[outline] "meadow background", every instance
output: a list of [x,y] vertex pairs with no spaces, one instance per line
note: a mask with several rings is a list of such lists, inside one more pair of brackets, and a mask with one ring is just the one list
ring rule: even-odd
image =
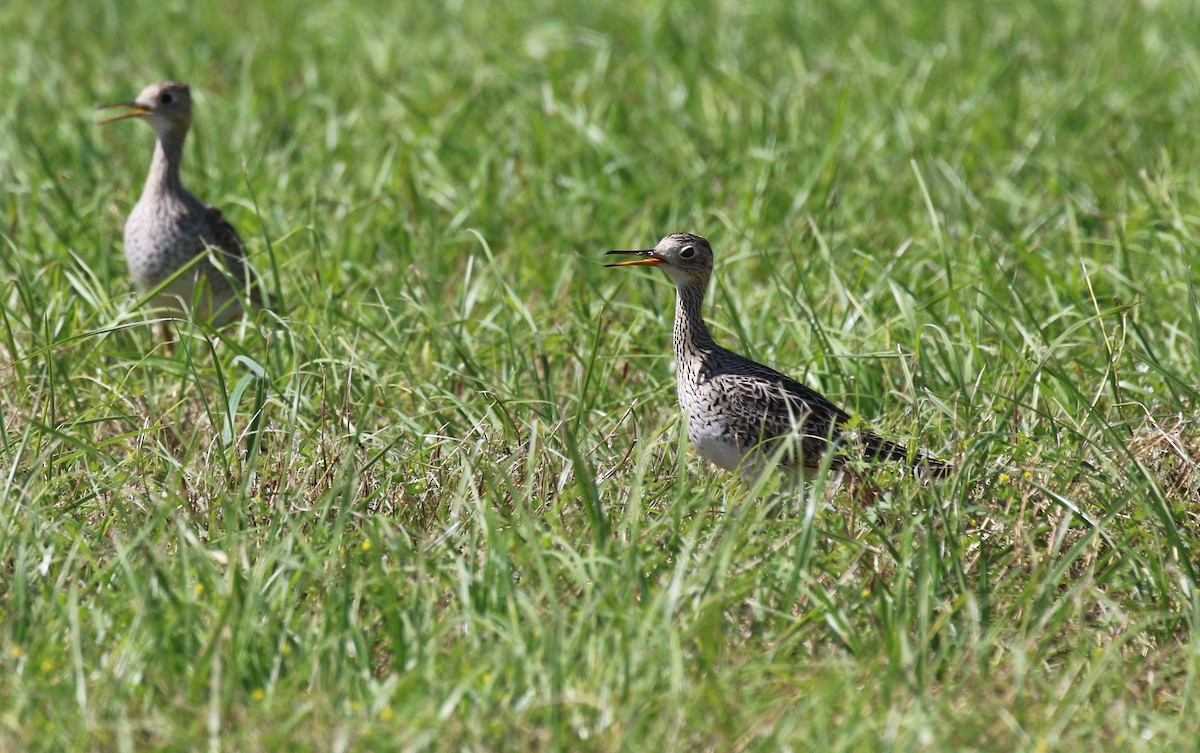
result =
[[[586,2],[37,2],[9,0],[0,18],[0,751],[262,750],[901,751],[1193,750],[1200,731],[1199,432],[1200,8],[1196,3],[1041,0]],[[718,264],[707,316],[723,343],[801,378],[890,434],[960,465],[949,481],[927,484],[887,469],[768,502],[697,460],[682,436],[669,357],[672,290],[663,274],[601,268],[605,249],[648,246],[675,229],[710,238]],[[97,127],[94,108],[166,77],[189,81],[198,99],[184,182],[231,218],[283,306],[217,338],[200,323],[184,323],[174,353],[162,348],[124,270],[120,233],[148,167],[153,135],[138,122]]]

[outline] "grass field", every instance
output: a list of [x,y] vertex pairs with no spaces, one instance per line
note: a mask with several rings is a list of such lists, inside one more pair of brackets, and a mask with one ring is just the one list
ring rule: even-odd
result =
[[[1200,731],[1200,302],[1200,6],[1184,2],[725,2],[255,3],[59,3],[12,0],[0,5],[0,751],[693,750],[900,751],[1194,750]],[[959,464],[949,481],[928,484],[885,468],[841,487],[819,483],[772,504],[699,461],[683,438],[669,354],[673,291],[664,274],[602,268],[605,249],[649,246],[674,229],[707,235],[718,257],[707,313],[718,341],[805,380],[890,435]],[[184,180],[239,227],[256,267],[285,304],[217,337],[200,322],[183,323],[175,352],[163,349],[124,269],[120,235],[149,163],[153,134],[138,122],[96,127],[95,104],[128,98],[162,77],[189,81],[198,99]]]

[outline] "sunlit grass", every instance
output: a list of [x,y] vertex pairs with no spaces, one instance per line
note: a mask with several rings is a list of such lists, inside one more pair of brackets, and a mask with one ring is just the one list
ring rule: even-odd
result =
[[[1191,5],[937,2],[908,7],[854,3],[531,4],[229,3],[200,12],[168,3],[0,4],[0,409],[0,750],[1131,750],[1192,749],[1197,736],[1200,314],[1195,288],[1200,220],[1199,60]],[[719,341],[805,380],[890,435],[959,465],[949,481],[927,484],[889,469],[768,499],[700,463],[683,438],[669,356],[673,290],[660,274],[603,270],[605,249],[649,245],[671,230],[699,231],[715,245],[717,274],[706,312]],[[121,226],[142,185],[152,134],[134,122],[96,128],[93,107],[170,76],[193,84],[198,110],[184,168],[187,185],[223,209],[248,241],[252,262],[284,304],[223,332],[181,321],[173,351],[153,336],[158,314],[139,306],[120,254]]]

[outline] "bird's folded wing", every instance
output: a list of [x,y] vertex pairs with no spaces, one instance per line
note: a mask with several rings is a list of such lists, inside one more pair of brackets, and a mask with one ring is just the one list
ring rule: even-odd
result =
[[712,377],[712,389],[728,396],[729,408],[737,414],[737,440],[743,451],[769,443],[791,440],[798,444],[787,451],[783,462],[790,464],[798,462],[814,468],[828,450],[829,440],[840,443],[842,432],[840,426],[851,417],[820,394],[798,382],[757,363],[736,372]]
[[236,284],[249,292],[252,302],[260,306],[264,303],[264,290],[254,271],[245,263],[246,255],[245,245],[234,227],[215,206],[205,205],[205,218],[207,227],[203,235],[204,242],[213,249],[220,251],[219,257],[226,267],[225,271]]

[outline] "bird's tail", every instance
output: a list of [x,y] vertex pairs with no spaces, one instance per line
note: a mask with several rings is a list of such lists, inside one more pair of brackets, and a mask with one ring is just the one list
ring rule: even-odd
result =
[[871,434],[863,437],[864,454],[866,459],[889,461],[905,464],[910,466],[919,473],[930,478],[945,478],[954,470],[954,466],[947,462],[918,453],[913,457],[905,447]]

